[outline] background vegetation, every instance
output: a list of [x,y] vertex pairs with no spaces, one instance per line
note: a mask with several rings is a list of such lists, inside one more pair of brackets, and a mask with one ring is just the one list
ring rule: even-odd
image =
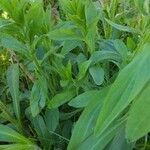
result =
[[150,41],[150,0],[53,0],[0,0],[0,149],[5,150],[66,150],[121,150],[144,149],[150,149],[150,138],[149,134],[150,128]]

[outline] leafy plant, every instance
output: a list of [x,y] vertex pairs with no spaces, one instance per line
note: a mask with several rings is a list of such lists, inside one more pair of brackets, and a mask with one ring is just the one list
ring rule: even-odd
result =
[[148,0],[126,0],[128,1],[120,0],[61,0],[0,0],[0,64],[1,68],[0,79],[0,149],[9,150],[18,149],[22,150],[33,149],[41,149],[46,150],[57,149],[80,150],[118,150],[123,149],[127,150],[144,148],[149,149],[149,134],[150,130],[149,119],[149,107],[150,73],[149,69],[150,63],[150,13]]

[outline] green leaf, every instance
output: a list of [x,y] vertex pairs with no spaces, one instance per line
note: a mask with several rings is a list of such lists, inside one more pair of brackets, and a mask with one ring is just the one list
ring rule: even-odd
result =
[[58,69],[60,69],[59,74],[60,72],[61,79],[66,80],[71,80],[72,78],[72,65],[70,61],[69,60],[66,66],[61,66],[63,67]]
[[94,21],[96,22],[92,22],[94,23],[92,24],[88,27],[87,32],[85,39],[86,44],[88,45],[89,51],[91,54],[95,51],[95,42],[96,38],[97,26],[97,22],[99,20]]
[[10,2],[9,0],[1,0],[0,4],[0,8],[1,8],[8,13],[11,18],[15,21],[20,24],[22,24],[24,20],[24,9],[27,4],[28,0],[24,1],[26,0],[19,0],[21,1],[15,0],[14,0]]
[[103,83],[104,79],[104,72],[103,68],[102,68],[99,66],[93,66],[89,68],[90,75],[91,75],[96,85],[101,85]]
[[120,120],[116,123],[109,127],[109,129],[105,131],[101,136],[101,134],[97,136],[94,135],[94,133],[85,139],[79,146],[79,150],[83,150],[87,149],[94,150],[100,150],[98,149],[103,150],[105,147],[106,149],[108,144],[109,145],[111,141],[120,131],[120,129],[121,131],[123,127],[124,129],[125,123],[125,119],[121,119],[123,120]]
[[[83,141],[89,136],[92,134],[93,130],[93,123],[94,125],[98,116],[98,112],[99,112],[103,102],[104,97],[103,99],[103,97],[99,99],[95,99],[94,101],[91,101],[83,112],[76,124],[73,131],[71,138],[71,139],[68,146],[68,150],[73,150],[78,149],[78,148]],[[100,100],[102,102],[97,102]]]
[[65,139],[65,140],[69,142],[68,138],[69,140],[70,138],[72,129],[73,123],[71,119],[67,119],[69,120],[64,121],[62,131],[61,130],[62,135]]
[[5,19],[0,18],[0,30],[7,26],[11,25],[12,24],[14,23],[12,22],[11,22]]
[[95,43],[96,37],[97,27],[97,23],[99,19],[99,15],[97,10],[94,5],[94,3],[90,0],[91,1],[87,1],[85,5],[85,13],[86,21],[87,33],[85,39],[87,45],[88,45],[90,53],[94,52],[95,50]]
[[63,47],[61,53],[62,54],[64,55],[69,53],[69,52],[81,44],[79,43],[81,42],[74,40],[71,41],[70,39],[69,41],[65,41],[63,45]]
[[[150,54],[150,50],[149,52],[150,44],[145,44],[143,48],[133,60],[133,61],[122,70],[114,83],[109,91],[106,98],[101,112],[99,115],[95,129],[95,133],[101,132],[102,134],[108,127],[118,116],[136,97],[141,91],[150,79],[150,72],[149,68],[150,64],[150,58],[149,60]],[[120,87],[119,89],[117,88]],[[120,86],[121,84],[121,88]]]
[[10,122],[15,125],[17,125],[17,121],[16,121],[8,110],[7,105],[5,105],[0,99],[0,110],[2,113],[0,115],[1,118],[5,119],[5,120]]
[[13,64],[8,68],[7,73],[7,81],[8,85],[13,101],[13,106],[15,114],[19,122],[20,122],[21,118],[20,120],[20,106],[19,102],[20,104],[19,93],[19,65],[17,64]]
[[134,0],[135,4],[140,11],[143,15],[150,15],[150,9],[149,4],[149,0],[141,0],[143,1],[139,0]]
[[5,150],[17,150],[15,149],[24,150],[41,150],[39,147],[33,144],[9,144],[5,145],[0,145],[0,149]]
[[97,98],[94,99],[90,101],[90,102],[85,109],[81,115],[75,126],[72,134],[71,139],[68,146],[68,150],[77,150],[75,149],[82,150],[88,149],[92,150],[103,149],[110,141],[115,135],[120,128],[124,125],[124,120],[120,120],[115,124],[108,129],[101,137],[101,135],[95,136],[94,133],[94,127],[96,123],[97,118],[103,104],[103,102],[109,89],[110,88],[106,88],[101,91],[98,91],[102,93],[97,94]]
[[139,94],[135,99],[130,109],[126,127],[126,135],[127,139],[133,142],[144,136],[150,132],[150,118],[149,120],[150,110],[149,108],[150,104],[150,96],[149,98],[150,92],[150,84],[148,81],[148,83],[144,89]]
[[52,109],[53,108],[57,108],[67,102],[75,96],[75,90],[73,89],[69,89],[71,90],[67,90],[55,95],[49,102],[48,104],[48,108]]
[[95,6],[94,7],[94,3],[90,0],[87,2],[86,1],[85,7],[85,11],[86,23],[87,27],[92,24],[94,23],[92,22],[95,22],[96,19],[98,21],[97,17],[98,19],[98,12]]
[[0,37],[0,45],[3,46],[3,47],[14,51],[17,52],[22,55],[29,56],[29,54],[27,54],[27,50],[28,51],[26,46],[15,38],[9,35],[5,34],[1,34]]
[[75,0],[74,2],[74,6],[76,6],[75,11],[76,9],[76,14],[79,18],[84,19],[85,19],[85,8],[88,1],[89,3],[89,0],[84,0],[86,1],[80,0]]
[[57,109],[50,109],[52,110],[47,109],[45,113],[45,120],[46,126],[49,131],[53,131],[53,133],[56,129],[59,123],[59,110]]
[[118,40],[114,40],[113,42],[114,46],[120,55],[121,55],[122,59],[122,60],[126,61],[127,59],[128,52],[128,48],[126,46],[123,41],[116,39]]
[[41,144],[44,148],[45,149],[50,149],[52,142],[50,133],[49,133],[44,120],[42,116],[41,115],[37,115],[37,116],[33,118],[32,116],[31,120],[32,122],[35,130],[38,136],[38,140],[39,139]]
[[94,64],[105,61],[105,60],[109,61],[118,62],[116,63],[121,63],[122,62],[122,58],[121,57],[117,52],[113,51],[98,51],[94,52],[91,56],[90,59],[92,63],[93,64]]
[[43,1],[41,0],[37,0],[31,3],[29,8],[27,9],[29,9],[25,15],[25,24],[27,29],[27,33],[26,33],[30,38],[32,40],[36,37],[34,36],[39,36],[44,34],[48,32],[51,28],[52,23],[51,16],[51,8],[49,7],[48,6],[46,10],[43,9]]
[[11,6],[11,2],[10,4],[9,0],[1,0],[0,7],[2,9],[10,13],[12,11]]
[[88,60],[80,64],[79,65],[79,69],[78,78],[77,76],[78,80],[81,80],[85,75],[91,63],[91,60]]
[[117,9],[119,4],[119,0],[112,0],[109,5],[109,9],[108,7],[109,11],[109,17],[114,20],[115,16],[117,12]]
[[90,102],[96,99],[97,99],[97,96],[98,98],[101,92],[96,90],[89,90],[91,91],[87,91],[79,95],[74,98],[68,103],[70,107],[71,106],[77,108],[79,108],[86,107],[88,104]]
[[79,40],[79,41],[83,39],[82,35],[80,31],[75,25],[70,22],[66,22],[66,23],[58,25],[58,27],[50,32],[48,33],[48,37],[53,40]]
[[34,117],[38,114],[40,113],[41,109],[43,109],[45,107],[47,96],[48,89],[47,88],[47,82],[45,78],[46,77],[41,77],[43,76],[39,77],[40,78],[36,81],[35,82],[32,88],[30,101],[30,105],[32,116]]
[[133,33],[139,33],[141,32],[136,29],[131,27],[130,27],[122,25],[112,22],[112,21],[105,18],[106,22],[112,26],[113,27],[121,31]]
[[136,44],[133,38],[128,37],[127,40],[127,47],[132,51],[136,48]]
[[10,142],[21,143],[28,144],[32,144],[31,141],[30,141],[26,138],[20,134],[18,133],[14,130],[5,125],[0,124],[0,141],[5,142]]
[[80,64],[86,61],[87,60],[86,56],[82,53],[81,53],[76,57],[76,61],[79,65]]
[[134,144],[132,143],[127,142],[127,139],[125,137],[125,133],[124,128],[121,130],[120,131],[118,134],[117,133],[113,140],[109,148],[109,150],[133,150]]
[[73,7],[73,2],[69,0],[70,1],[66,0],[59,0],[59,3],[62,9],[65,13],[66,15],[69,14],[74,14],[75,12],[74,5]]

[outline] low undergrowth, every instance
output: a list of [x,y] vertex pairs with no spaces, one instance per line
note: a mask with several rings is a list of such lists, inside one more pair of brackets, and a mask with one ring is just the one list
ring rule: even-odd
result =
[[144,149],[150,149],[150,139],[149,135],[150,127],[150,44],[150,5],[149,0],[93,0],[1,0],[0,3],[0,149],[5,150],[73,150],[121,150]]

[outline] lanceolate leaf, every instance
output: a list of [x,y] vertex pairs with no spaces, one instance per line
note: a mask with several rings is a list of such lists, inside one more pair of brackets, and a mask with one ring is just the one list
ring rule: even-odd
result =
[[85,41],[88,46],[90,54],[91,53],[92,54],[95,50],[95,42],[96,38],[97,26],[96,27],[97,23],[98,20],[97,20],[92,23],[94,24],[92,24],[88,27],[88,31],[87,32],[89,33],[86,34]]
[[110,89],[107,87],[107,88],[100,90],[93,90],[87,91],[83,93],[72,99],[69,103],[69,105],[74,107],[77,108],[86,107],[90,102],[95,101],[99,99],[104,98],[108,91],[106,91]]
[[7,81],[9,88],[13,101],[13,106],[15,114],[18,120],[20,121],[20,107],[19,100],[20,102],[19,97],[19,65],[17,64],[13,64],[8,68],[7,75]]
[[90,101],[97,99],[98,96],[99,98],[100,91],[96,90],[89,90],[91,91],[87,91],[81,94],[74,98],[69,102],[69,106],[76,107],[74,108],[79,108],[86,107]]
[[33,124],[35,130],[38,136],[39,141],[40,139],[41,144],[44,148],[45,149],[50,149],[52,142],[50,133],[48,132],[48,128],[47,128],[44,120],[42,116],[40,115],[35,116],[37,117],[32,118],[32,120],[31,120]]
[[128,49],[124,43],[120,40],[115,40],[113,41],[114,45],[114,46],[119,53],[123,61],[126,61],[127,60],[128,50]]
[[82,45],[81,44],[80,42],[76,40],[72,40],[72,42],[70,39],[69,41],[65,41],[63,45],[63,47],[61,53],[61,54],[65,54],[64,55],[68,53],[72,50],[78,46]]
[[99,136],[95,136],[94,133],[82,142],[79,147],[79,150],[83,150],[87,149],[94,150],[103,150],[108,144],[109,146],[109,144],[114,137],[124,128],[125,124],[125,119],[121,119],[123,120],[120,120],[116,123],[109,127],[109,129],[105,131],[102,135],[100,134]]
[[79,71],[78,76],[78,80],[81,80],[85,75],[91,63],[91,60],[88,60],[80,64],[79,65]]
[[117,134],[116,135],[113,140],[110,146],[109,145],[109,150],[133,150],[134,144],[135,143],[128,142],[128,141],[125,137],[125,129],[124,128]]
[[115,23],[110,20],[109,20],[105,18],[105,19],[107,22],[109,24],[113,27],[121,31],[135,33],[139,33],[139,31],[133,28],[126,26]]
[[131,102],[141,91],[150,79],[150,70],[149,72],[150,61],[149,56],[150,58],[150,52],[149,50],[150,44],[146,44],[140,52],[128,66],[123,69],[120,73],[118,77],[112,86],[105,100],[102,110],[99,115],[99,117],[96,124],[95,130],[95,134],[102,132],[107,129],[107,128],[122,111],[128,106]]
[[55,95],[49,102],[48,107],[49,108],[58,108],[58,107],[72,99],[75,95],[75,90],[73,89],[69,89],[71,90],[67,90]]
[[92,64],[94,64],[105,61],[106,60],[107,61],[111,61],[119,63],[123,62],[122,61],[122,59],[120,55],[119,54],[119,53],[112,51],[97,51],[93,53],[90,58]]
[[39,147],[33,144],[9,144],[5,145],[0,145],[0,149],[5,150],[17,150],[15,149],[24,150],[41,150]]
[[81,33],[77,28],[75,25],[73,25],[69,22],[70,23],[66,22],[68,23],[62,25],[62,26],[55,29],[48,34],[48,37],[53,40],[64,40],[62,41],[67,40],[82,40],[83,38]]
[[103,92],[98,94],[97,93],[97,98],[93,99],[87,106],[80,117],[74,128],[70,142],[68,148],[68,150],[77,150],[75,149],[82,150],[86,150],[84,149],[93,150],[100,150],[104,148],[121,128],[124,126],[125,120],[120,120],[114,124],[105,132],[101,135],[95,136],[94,133],[94,127],[99,113],[103,104],[103,100],[105,99],[107,92],[110,89],[108,88],[98,92]]
[[7,142],[23,143],[26,144],[32,144],[31,141],[30,141],[20,134],[18,133],[14,130],[10,128],[6,125],[4,125],[0,124],[0,141]]
[[[91,101],[80,117],[80,118],[76,124],[74,129],[72,135],[71,139],[69,143],[68,150],[73,150],[78,149],[78,148],[83,141],[93,133],[93,124],[95,124],[97,117],[101,107],[102,107],[102,105],[104,97],[101,97],[101,99],[96,99],[93,101]],[[97,101],[101,100],[101,103]]]
[[45,113],[45,118],[46,126],[49,131],[53,131],[53,133],[56,129],[59,123],[59,111],[56,107],[56,109],[50,109],[52,110],[47,109]]
[[22,43],[15,38],[9,35],[5,34],[1,34],[0,37],[0,45],[4,47],[5,48],[12,50],[19,53],[20,54],[24,56],[25,54],[25,56],[29,56],[27,52],[27,47]]
[[135,101],[133,103],[129,112],[129,116],[127,121],[126,130],[126,135],[127,139],[131,141],[135,141],[137,140],[148,133],[149,131],[150,133],[150,117],[149,119],[150,113],[150,108],[149,110],[150,102],[150,82],[148,82],[148,83],[135,99]]
[[94,52],[95,50],[95,43],[97,28],[97,23],[99,19],[99,15],[97,10],[94,5],[94,3],[90,0],[91,1],[87,1],[86,4],[85,9],[86,25],[87,29],[86,40],[85,40],[89,48],[90,53]]
[[98,66],[92,66],[94,67],[90,67],[89,71],[96,85],[101,85],[103,83],[104,79],[104,71],[102,67]]
[[94,7],[94,3],[90,0],[84,3],[86,3],[85,6],[86,4],[85,8],[85,12],[86,22],[87,27],[89,27],[89,25],[94,24],[92,23],[96,21],[94,20],[96,20],[98,16],[98,12],[95,6]]
[[34,117],[38,114],[40,113],[41,109],[45,107],[47,96],[47,82],[45,78],[46,77],[39,77],[39,78],[34,84],[32,88],[31,94],[30,103],[31,112]]

